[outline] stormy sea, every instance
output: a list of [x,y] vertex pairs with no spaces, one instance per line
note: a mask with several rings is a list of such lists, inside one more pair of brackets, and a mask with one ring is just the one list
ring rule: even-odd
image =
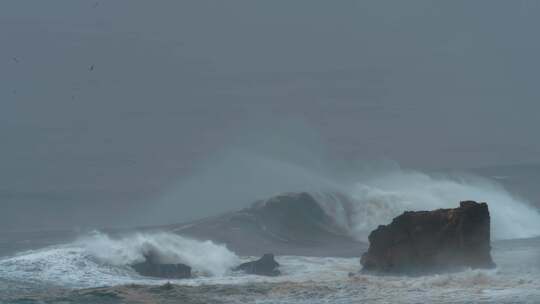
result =
[[[357,183],[346,189],[282,193],[261,199],[241,209],[194,221],[171,225],[116,230],[28,232],[2,234],[0,246],[0,302],[5,303],[539,303],[540,299],[540,216],[537,207],[515,195],[500,183],[487,178],[471,175],[458,178],[413,172],[396,172]],[[454,207],[464,198],[488,202],[491,215],[491,253],[496,266],[493,270],[462,269],[458,271],[411,276],[392,274],[382,275],[362,272],[359,257],[368,249],[368,234],[379,225],[388,223],[396,216],[407,210],[429,210]],[[192,269],[192,277],[185,279],[162,279],[140,275],[130,265],[143,261],[149,252],[156,252],[168,262],[188,264]],[[256,259],[265,253],[274,253],[281,274],[277,276],[261,276],[233,270],[237,264]]]
[[479,0],[433,1],[374,0],[352,1],[290,1],[0,0],[0,304],[237,303],[338,304],[361,303],[540,303],[540,95],[540,38],[540,1]]

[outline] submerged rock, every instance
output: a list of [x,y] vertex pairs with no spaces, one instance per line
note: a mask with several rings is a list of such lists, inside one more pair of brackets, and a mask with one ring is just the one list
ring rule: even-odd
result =
[[145,276],[161,278],[178,279],[191,278],[191,267],[182,263],[174,264],[160,263],[152,253],[145,255],[145,261],[140,263],[132,264],[131,266],[135,271],[141,275]]
[[244,263],[235,268],[234,270],[240,270],[250,274],[262,275],[269,276],[275,276],[280,275],[280,271],[276,268],[280,266],[275,260],[273,254],[265,254],[258,260]]
[[367,252],[362,255],[361,262],[364,271],[373,271],[395,273],[418,273],[448,271],[466,267],[475,268],[491,268],[495,266],[490,253],[490,216],[487,204],[470,201],[462,201],[459,208],[451,209],[440,209],[432,211],[408,211],[397,217],[389,225],[381,225],[369,235],[370,246]]

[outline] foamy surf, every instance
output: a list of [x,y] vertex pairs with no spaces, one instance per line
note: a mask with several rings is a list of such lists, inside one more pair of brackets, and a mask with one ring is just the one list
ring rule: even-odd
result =
[[[177,237],[166,233],[134,235],[122,238],[116,238],[100,233],[82,238],[73,243],[24,252],[12,257],[0,259],[0,282],[11,282],[11,300],[25,294],[31,294],[41,300],[55,300],[54,296],[73,301],[101,301],[103,296],[118,296],[118,303],[127,299],[150,299],[155,302],[166,302],[182,296],[186,303],[197,303],[203,300],[213,303],[240,303],[244,302],[265,303],[350,303],[356,301],[379,303],[395,302],[399,303],[422,302],[504,302],[536,303],[540,296],[540,265],[539,261],[540,243],[538,239],[494,243],[493,256],[499,268],[491,270],[467,270],[455,273],[414,277],[400,276],[381,276],[357,273],[360,269],[358,258],[348,258],[277,256],[282,275],[277,277],[263,277],[228,271],[214,274],[201,271],[194,279],[176,280],[166,280],[143,277],[131,270],[126,264],[138,260],[137,253],[146,248],[149,239],[154,241],[173,240]],[[224,268],[232,263],[253,259],[253,257],[236,257],[231,252],[223,251],[226,258],[220,257]],[[222,246],[210,243],[200,242],[195,244],[205,249],[224,250]],[[104,246],[111,246],[110,250],[95,254]],[[177,236],[180,244],[186,240],[197,242]],[[172,246],[177,251],[185,247]],[[168,281],[174,285],[163,287]],[[113,254],[119,254],[120,258],[115,258]]]
[[513,195],[497,183],[481,177],[470,175],[453,176],[441,175],[431,175],[417,171],[396,170],[388,172],[373,174],[347,186],[341,187],[340,192],[322,192],[314,194],[318,201],[328,214],[334,217],[336,222],[348,230],[352,236],[361,241],[367,241],[368,234],[379,225],[388,223],[395,217],[407,210],[431,210],[441,208],[456,208],[461,200],[476,200],[488,203],[491,217],[492,237],[495,240],[514,239],[535,237],[540,235],[540,212],[524,200]]
[[84,288],[132,283],[159,284],[159,280],[143,277],[137,274],[129,265],[135,263],[144,261],[144,254],[151,250],[157,250],[164,258],[166,263],[184,263],[190,265],[198,277],[223,276],[241,260],[224,246],[215,244],[210,241],[198,241],[170,233],[161,232],[151,233],[137,233],[115,238],[101,232],[94,232],[71,243],[23,252],[11,257],[0,260],[0,278],[12,281],[18,281],[22,284],[43,284],[47,285],[74,288]]
[[105,263],[118,266],[123,266],[145,261],[145,255],[151,251],[159,254],[162,263],[170,263],[174,264],[179,263],[190,265],[194,271],[204,276],[218,276],[223,275],[232,267],[237,264],[239,260],[237,256],[223,245],[216,244],[210,241],[200,241],[188,238],[175,234],[166,232],[136,233],[125,236],[113,238],[106,234],[98,232],[95,232],[90,235],[81,238],[74,243],[75,246],[82,248],[90,255]]
[[[37,285],[73,288],[87,288],[128,284],[146,284],[157,285],[172,281],[181,285],[195,286],[206,284],[243,284],[257,282],[276,282],[291,281],[300,282],[306,280],[331,281],[341,277],[346,277],[349,271],[357,271],[360,267],[356,258],[325,258],[282,256],[278,257],[283,275],[278,277],[268,277],[248,275],[230,270],[240,263],[257,257],[239,257],[222,245],[215,244],[209,241],[199,241],[166,232],[146,233],[137,233],[122,237],[112,237],[104,233],[94,232],[71,243],[23,252],[11,257],[0,259],[0,279],[8,280],[26,285]],[[185,263],[193,268],[195,278],[177,280],[143,277],[136,273],[129,265],[144,260],[144,253],[148,250],[157,250],[168,259],[167,263]]]
[[[114,295],[119,303],[127,299],[148,298],[155,302],[173,302],[180,296],[188,303],[208,302],[217,303],[348,303],[359,301],[374,303],[447,302],[468,302],[537,303],[540,298],[540,243],[538,239],[527,239],[520,241],[496,241],[508,238],[514,239],[538,235],[540,231],[540,215],[525,202],[515,197],[498,185],[478,177],[451,178],[414,172],[399,171],[370,177],[342,187],[339,191],[309,192],[317,200],[299,209],[289,221],[299,225],[308,216],[301,210],[319,207],[345,231],[358,240],[365,240],[372,229],[406,210],[432,209],[454,207],[464,198],[484,200],[489,203],[492,221],[493,248],[492,255],[499,268],[492,270],[467,270],[456,273],[414,277],[398,276],[378,276],[358,273],[361,267],[358,258],[363,252],[358,252],[355,258],[308,257],[300,256],[276,256],[282,275],[277,277],[262,277],[231,271],[234,266],[257,257],[240,257],[224,245],[196,240],[168,232],[135,233],[113,236],[98,232],[83,236],[70,243],[20,253],[14,256],[0,259],[0,301],[5,298],[16,299],[20,295],[31,294],[39,300],[65,297],[77,303],[82,297],[99,303],[102,295]],[[147,252],[158,252],[165,263],[182,263],[192,266],[194,275],[192,279],[172,280],[144,277],[136,273],[129,265],[143,261]],[[204,226],[216,224],[210,219],[197,223]],[[282,225],[283,218],[272,219],[268,222]],[[232,219],[253,219],[250,217],[231,217]],[[249,227],[259,222],[247,221]],[[320,231],[333,232],[328,227]],[[281,205],[289,214],[290,208]],[[319,217],[309,217],[310,222]],[[260,217],[271,217],[272,213]],[[174,285],[163,285],[170,282]]]

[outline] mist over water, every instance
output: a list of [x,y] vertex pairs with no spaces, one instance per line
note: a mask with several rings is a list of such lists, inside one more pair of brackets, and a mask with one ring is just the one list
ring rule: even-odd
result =
[[[540,144],[536,130],[540,129],[539,40],[540,1],[210,1],[74,0],[52,1],[6,1],[0,1],[0,127],[0,303],[274,303],[540,303]],[[491,217],[491,253],[496,269],[475,269],[414,277],[360,273],[359,258],[366,249],[370,232],[408,210],[456,208],[463,199],[488,203]],[[182,263],[191,266],[193,278],[178,280],[143,276],[131,266],[151,255],[160,263]],[[274,253],[282,275],[266,278],[233,270],[239,263],[254,260],[267,251]]]
[[526,238],[540,235],[540,213],[526,202],[514,196],[498,184],[482,177],[470,175],[455,176],[431,175],[417,171],[397,170],[363,178],[360,182],[353,183],[348,193],[355,203],[353,211],[351,228],[352,234],[362,240],[366,240],[367,233],[379,225],[388,223],[396,216],[407,210],[431,210],[441,208],[456,208],[461,200],[474,200],[488,203],[491,217],[492,238],[496,240],[519,238]]
[[319,191],[335,191],[343,186],[334,179],[326,176],[323,169],[316,166],[316,161],[300,164],[295,160],[286,159],[255,153],[249,151],[229,150],[204,163],[199,171],[189,178],[172,185],[156,198],[152,199],[152,203],[146,214],[147,218],[158,219],[158,223],[176,223],[187,220],[192,220],[232,210],[238,210],[260,199],[265,199],[277,194],[285,192],[302,191],[314,192]]
[[[500,248],[504,243],[494,242],[494,258],[500,269],[485,271],[470,270],[456,274],[430,276],[414,278],[361,275],[351,278],[347,274],[361,269],[357,257],[343,259],[294,256],[276,256],[283,275],[275,278],[258,278],[230,270],[248,257],[239,257],[225,246],[208,241],[201,241],[166,232],[133,233],[113,236],[95,231],[67,244],[21,253],[15,256],[0,259],[0,295],[17,295],[23,285],[31,291],[52,288],[83,288],[131,284],[160,285],[167,281],[139,276],[129,265],[143,261],[146,253],[154,252],[163,263],[182,263],[192,266],[195,278],[175,281],[179,285],[200,286],[210,284],[232,284],[241,288],[248,283],[259,288],[276,284],[278,290],[289,290],[294,295],[283,303],[297,302],[297,298],[305,299],[305,303],[313,303],[314,293],[321,292],[324,297],[343,297],[343,304],[359,297],[387,299],[407,296],[412,302],[431,297],[438,303],[450,292],[463,291],[465,301],[482,290],[482,296],[497,299],[503,297],[497,290],[510,290],[514,294],[535,298],[538,283],[536,239],[525,240],[524,255],[517,260],[514,246]],[[237,150],[207,163],[203,170],[175,186],[152,203],[149,215],[152,219],[174,223],[182,222],[181,217],[190,206],[196,206],[199,214],[190,211],[196,218],[242,208],[253,202],[285,192],[307,191],[315,197],[325,212],[352,236],[361,241],[366,241],[370,232],[379,225],[388,223],[396,216],[407,210],[430,210],[438,208],[456,208],[461,200],[486,201],[490,206],[492,235],[493,240],[524,238],[540,235],[540,214],[524,200],[512,194],[495,181],[468,174],[448,174],[424,172],[402,168],[394,163],[365,166],[343,166],[312,157],[316,161],[300,162],[288,155],[280,156]],[[289,289],[292,281],[300,284],[305,294]],[[246,287],[248,291],[240,291],[242,302],[253,287]],[[200,290],[203,296],[208,290]],[[1,284],[7,286],[3,292]],[[280,297],[279,292],[272,297]]]
[[[296,192],[305,191],[315,195],[327,213],[334,217],[337,223],[349,230],[350,234],[359,240],[366,241],[369,233],[379,225],[388,223],[396,216],[405,211],[430,210],[441,208],[456,208],[462,200],[474,200],[488,203],[491,216],[492,238],[496,240],[540,236],[540,213],[525,200],[511,193],[496,181],[467,173],[457,174],[427,173],[416,170],[404,169],[394,163],[383,163],[372,162],[370,167],[355,166],[345,167],[341,165],[325,164],[323,160],[308,163],[244,151],[235,150],[213,162],[197,175],[164,194],[157,203],[157,217],[168,216],[167,221],[173,223],[175,219],[188,204],[197,206],[202,210],[209,206],[211,211],[205,210],[205,215],[240,209],[255,201],[285,192]],[[307,155],[311,151],[304,151]]]

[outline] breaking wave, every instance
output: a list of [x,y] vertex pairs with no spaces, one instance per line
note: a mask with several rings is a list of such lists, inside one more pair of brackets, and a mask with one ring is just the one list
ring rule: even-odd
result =
[[129,265],[144,260],[144,254],[150,251],[157,252],[164,263],[184,263],[190,265],[197,276],[202,277],[219,277],[225,275],[228,270],[239,262],[239,258],[224,246],[215,244],[209,241],[201,242],[170,233],[161,232],[145,233],[138,233],[117,237],[112,237],[104,233],[96,232],[79,239],[72,243],[23,252],[11,257],[0,259],[0,286],[2,281],[20,283],[16,284],[32,288],[36,286],[57,286],[81,288],[132,283],[151,283],[156,280],[138,275]]
[[344,190],[345,195],[333,193],[319,193],[315,194],[319,203],[336,221],[341,226],[347,228],[352,236],[359,240],[365,241],[370,232],[379,225],[388,223],[396,216],[407,210],[431,210],[441,208],[456,208],[461,200],[475,200],[488,203],[491,215],[492,239],[504,239],[527,238],[540,235],[540,213],[526,202],[514,196],[498,184],[484,178],[469,175],[456,177],[436,176],[413,171],[399,171],[375,175],[353,184]]
[[91,235],[79,239],[76,244],[87,252],[101,261],[114,265],[127,265],[145,261],[144,256],[151,252],[157,255],[160,259],[160,263],[182,263],[191,266],[194,270],[202,272],[205,274],[217,276],[222,275],[239,261],[237,256],[223,245],[217,245],[210,241],[200,241],[187,238],[175,234],[163,232],[143,233],[136,233],[125,237],[113,238],[106,234],[96,232]]
[[[356,239],[365,241],[370,232],[379,225],[388,223],[395,217],[407,210],[431,210],[439,208],[456,208],[462,200],[474,200],[488,203],[492,221],[492,239],[528,238],[540,235],[540,212],[526,201],[510,193],[500,184],[489,179],[467,174],[430,174],[400,168],[396,163],[369,163],[362,167],[353,165],[324,166],[324,161],[291,161],[278,157],[269,156],[273,150],[269,152],[254,153],[234,150],[218,158],[192,177],[164,194],[152,208],[160,218],[169,218],[165,221],[173,224],[179,222],[178,214],[184,214],[183,208],[194,210],[212,210],[219,212],[238,210],[251,202],[270,199],[284,193],[296,193],[307,192],[317,199],[321,207]],[[307,207],[304,214],[295,211],[297,217],[288,221],[302,227],[301,223],[305,220],[313,224],[312,207]],[[311,152],[301,151],[302,159]],[[287,214],[285,207],[283,214]]]

